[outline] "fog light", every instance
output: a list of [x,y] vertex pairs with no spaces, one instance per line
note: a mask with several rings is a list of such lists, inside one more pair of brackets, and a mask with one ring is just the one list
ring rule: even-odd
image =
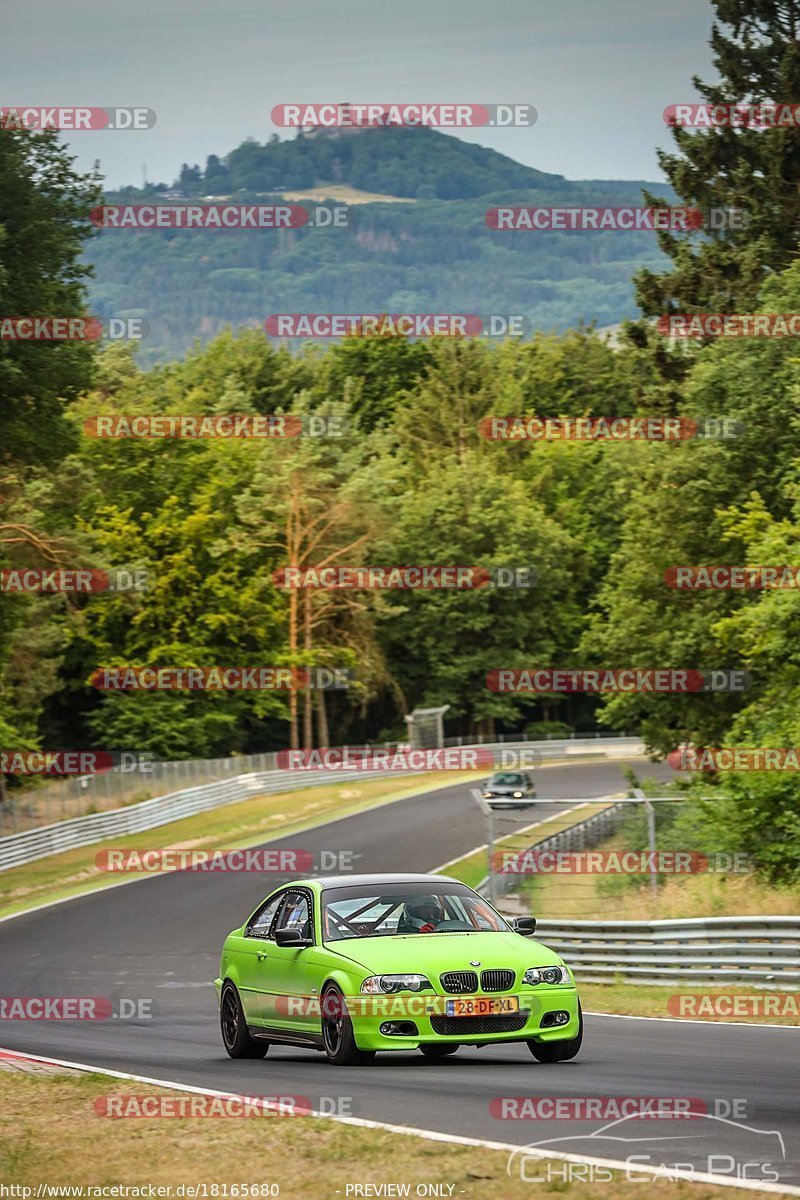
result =
[[570,1016],[568,1012],[561,1010],[550,1012],[543,1015],[541,1022],[541,1027],[549,1027],[565,1025],[569,1022]]
[[418,1035],[418,1030],[416,1024],[410,1021],[388,1021],[382,1023],[379,1028],[381,1034],[387,1036],[400,1036],[409,1037]]

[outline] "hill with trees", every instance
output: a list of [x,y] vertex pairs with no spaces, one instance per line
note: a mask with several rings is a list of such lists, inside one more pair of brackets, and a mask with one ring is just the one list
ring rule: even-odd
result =
[[531,327],[559,331],[582,322],[606,325],[637,314],[631,277],[638,268],[658,269],[665,261],[653,233],[499,232],[486,227],[485,210],[496,205],[597,205],[642,204],[642,181],[571,181],[527,167],[493,151],[429,129],[380,128],[337,137],[327,133],[281,141],[275,135],[265,146],[248,140],[222,159],[210,154],[204,167],[185,165],[174,185],[153,184],[108,195],[108,200],[182,202],[186,200],[277,201],[282,194],[346,186],[411,202],[351,204],[346,228],[304,228],[276,231],[103,231],[90,243],[88,254],[96,270],[89,297],[98,316],[126,315],[146,317],[151,327],[139,360],[146,364],[168,359],[228,328],[259,327],[272,312],[441,312],[512,313],[524,316]]

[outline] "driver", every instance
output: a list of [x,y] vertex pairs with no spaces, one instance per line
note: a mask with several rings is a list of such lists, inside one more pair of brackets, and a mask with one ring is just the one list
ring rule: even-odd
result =
[[401,919],[398,924],[398,932],[415,932],[424,933],[434,931],[444,918],[444,911],[441,903],[435,896],[426,896],[405,903]]

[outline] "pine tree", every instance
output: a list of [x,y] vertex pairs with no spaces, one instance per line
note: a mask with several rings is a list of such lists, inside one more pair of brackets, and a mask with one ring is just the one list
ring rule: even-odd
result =
[[[677,153],[659,152],[659,163],[679,197],[688,204],[703,209],[743,209],[744,227],[697,232],[690,235],[659,233],[659,244],[672,260],[672,268],[660,274],[645,269],[636,275],[637,299],[647,317],[674,311],[751,312],[765,278],[787,267],[796,256],[800,234],[800,128],[713,127],[704,131],[675,126],[672,131]],[[799,103],[800,91],[800,0],[712,0],[716,14],[710,41],[720,81],[711,86],[694,77],[692,82],[707,104]],[[646,193],[647,203],[663,203]]]

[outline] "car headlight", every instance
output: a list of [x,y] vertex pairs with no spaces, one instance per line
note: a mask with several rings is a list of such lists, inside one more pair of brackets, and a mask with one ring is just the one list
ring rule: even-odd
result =
[[515,791],[513,794],[513,798],[522,798],[523,796],[523,792],[519,791]]
[[543,983],[554,985],[572,983],[568,968],[559,966],[544,968],[530,968],[524,972],[522,983],[536,985]]
[[483,793],[483,797],[484,799],[488,799],[492,798],[493,794],[489,791],[484,791]]
[[417,974],[391,974],[370,977],[363,981],[361,988],[361,993],[368,994],[392,994],[404,991],[418,992],[427,989],[432,989],[432,985],[426,975]]

